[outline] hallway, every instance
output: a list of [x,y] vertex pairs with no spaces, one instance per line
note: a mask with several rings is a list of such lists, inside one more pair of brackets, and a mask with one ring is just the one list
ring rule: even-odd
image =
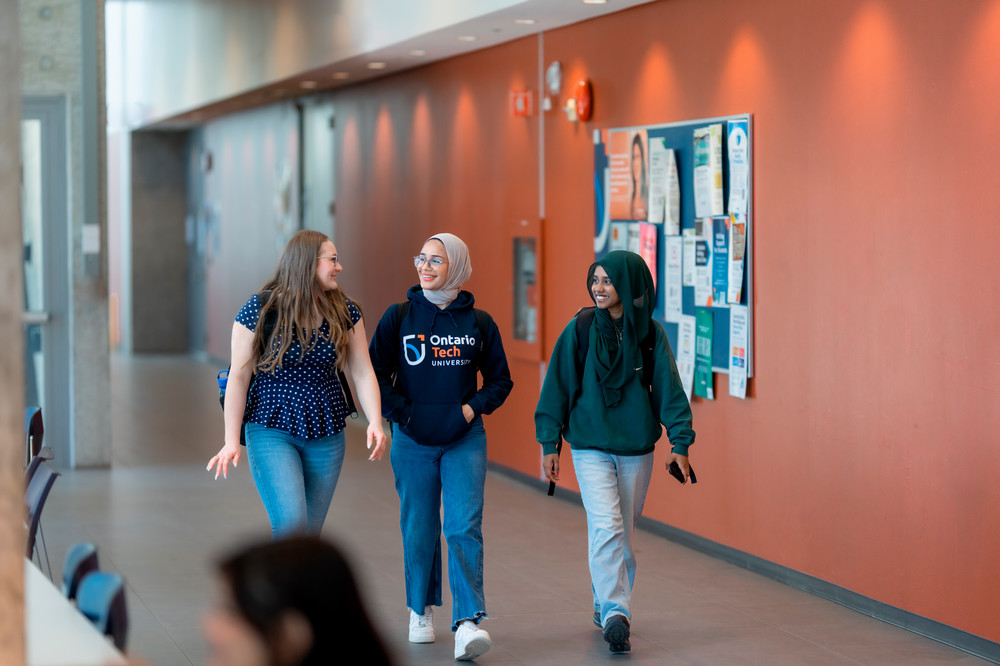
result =
[[[211,563],[216,556],[248,539],[269,534],[267,520],[244,461],[228,480],[215,481],[204,466],[222,442],[222,420],[215,387],[216,367],[182,356],[116,357],[112,361],[112,422],[114,462],[113,470],[65,470],[55,485],[42,518],[54,570],[71,544],[86,539],[98,544],[102,567],[123,572],[129,586],[130,652],[159,666],[203,664],[206,654],[198,623],[212,596]],[[631,664],[977,664],[982,660],[664,540],[644,531],[636,535],[639,565],[634,597]],[[623,659],[612,655],[591,621],[589,579],[586,565],[585,516],[579,504],[546,497],[543,490],[494,471],[487,478],[485,519],[487,622],[495,647],[477,663],[564,664],[602,664]],[[355,421],[348,429],[348,453],[324,532],[347,549],[378,627],[401,664],[453,664],[449,593],[435,620],[439,642],[429,645],[408,644],[397,502],[389,461],[367,462],[362,429]],[[491,449],[505,442],[490,440]],[[666,483],[659,474],[652,483]]]

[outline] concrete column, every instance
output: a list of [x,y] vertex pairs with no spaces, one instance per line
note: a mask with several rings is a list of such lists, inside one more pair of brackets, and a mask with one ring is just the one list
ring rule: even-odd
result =
[[22,280],[23,272],[22,257],[23,239],[20,212],[20,74],[19,3],[1,2],[0,7],[0,200],[6,203],[0,207],[0,283],[5,286],[0,292],[0,338],[6,342],[0,348],[0,404],[0,664],[20,664],[25,662],[23,609],[24,549],[22,463],[23,453],[23,377]]

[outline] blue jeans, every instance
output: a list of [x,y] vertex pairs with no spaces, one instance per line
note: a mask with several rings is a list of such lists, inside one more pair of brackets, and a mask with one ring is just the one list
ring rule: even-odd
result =
[[345,436],[343,431],[330,437],[314,440],[299,439],[283,431],[248,422],[246,426],[247,454],[251,473],[270,520],[273,540],[298,532],[319,534],[325,520],[341,470],[345,451]]
[[588,533],[588,554],[595,611],[599,612],[602,624],[610,615],[619,614],[630,618],[630,600],[634,579],[636,564],[632,543],[635,523],[641,515],[653,468],[653,452],[640,456],[620,456],[596,450],[572,450],[572,456],[583,503],[587,513]]
[[427,446],[419,444],[394,426],[390,458],[395,477],[395,486],[400,499],[400,518],[404,555],[404,569],[407,607],[422,615],[426,606],[440,606],[442,593],[441,510],[443,504],[443,531],[447,541],[449,582],[453,600],[453,632],[462,620],[478,621],[486,616],[483,583],[484,554],[482,530],[485,479],[487,465],[485,432],[481,418],[477,418],[462,438],[445,446]]

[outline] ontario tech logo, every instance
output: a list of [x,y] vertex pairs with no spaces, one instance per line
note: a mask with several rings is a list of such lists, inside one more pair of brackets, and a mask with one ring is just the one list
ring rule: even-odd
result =
[[[419,364],[424,360],[426,352],[424,342],[425,336],[421,334],[419,335],[409,335],[403,336],[404,354],[406,360],[409,365],[414,366]],[[420,341],[420,346],[419,351],[415,345],[408,341],[417,337]]]

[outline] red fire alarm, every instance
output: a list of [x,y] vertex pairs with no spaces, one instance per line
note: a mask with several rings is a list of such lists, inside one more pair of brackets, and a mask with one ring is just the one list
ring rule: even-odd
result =
[[577,84],[574,97],[576,101],[576,113],[580,121],[587,121],[592,117],[593,103],[593,95],[591,83],[589,79],[583,79]]
[[529,90],[524,91],[510,91],[510,114],[515,117],[528,117],[533,115],[533,92]]

